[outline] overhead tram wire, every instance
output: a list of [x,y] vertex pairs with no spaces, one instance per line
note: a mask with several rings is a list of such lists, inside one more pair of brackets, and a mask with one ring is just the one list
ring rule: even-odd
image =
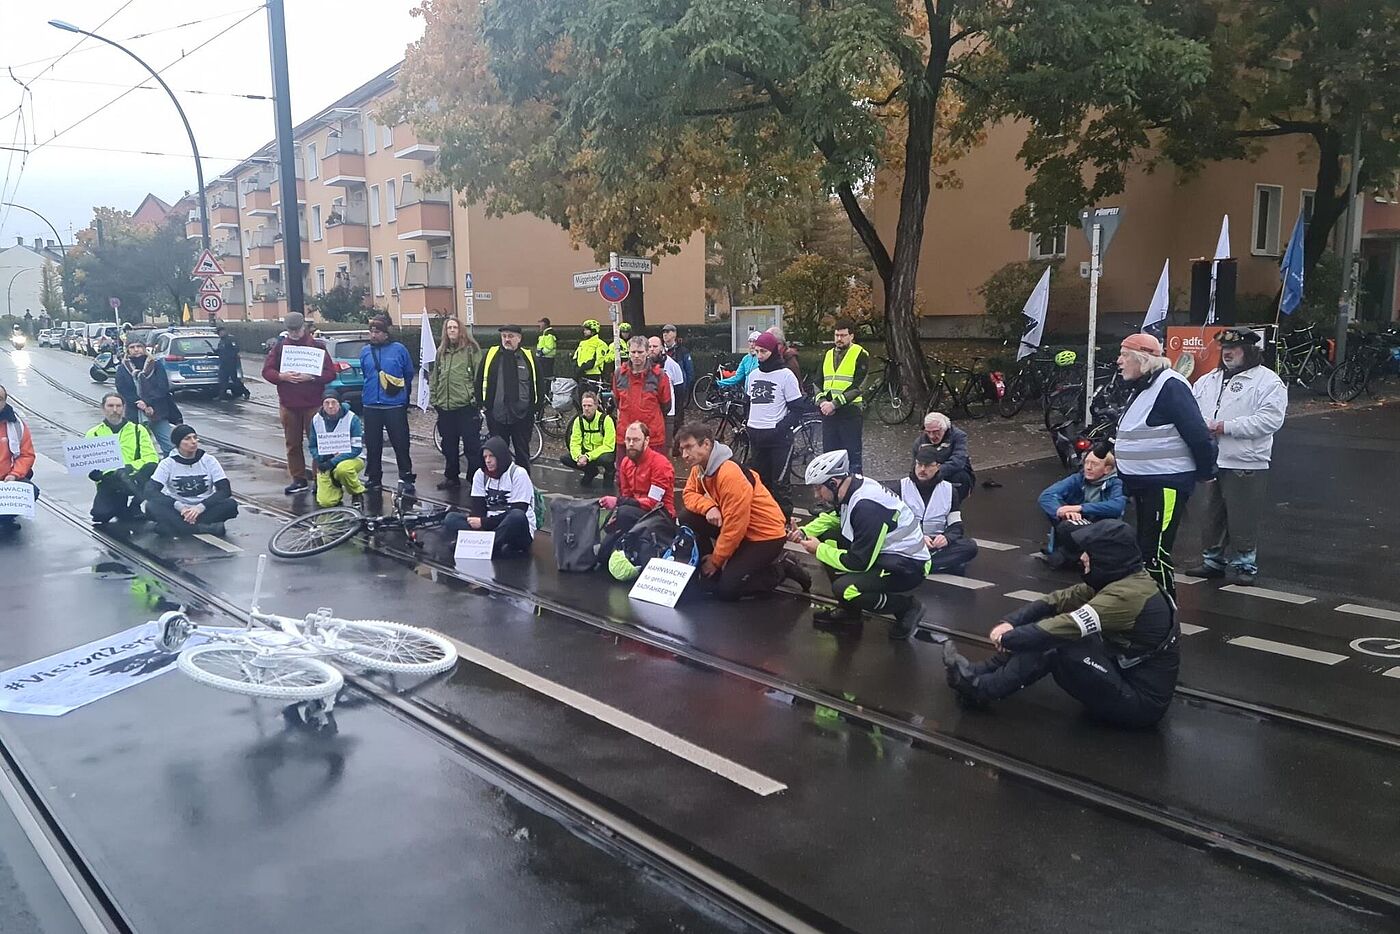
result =
[[[269,94],[252,94],[181,88],[174,88],[176,92],[182,94],[214,96],[257,101],[272,101],[273,97]],[[68,79],[49,76],[32,79],[50,82],[108,87],[128,87],[124,83],[81,79]],[[159,88],[142,85],[137,89],[141,90],[160,90]]]
[[[95,146],[85,146],[73,144],[51,144],[53,149],[58,149],[110,153],[189,159],[194,158],[190,152],[177,153],[158,151],[142,150]],[[248,157],[221,157],[201,153],[201,161],[220,161],[234,163],[242,161]],[[10,147],[0,146],[0,150],[12,149],[27,153],[29,149],[21,147]]]
[[[30,84],[39,77],[44,75],[55,67],[65,58],[76,50],[86,41],[88,37],[83,36],[65,51],[56,56],[49,64],[36,75],[24,82],[20,82],[25,91],[29,90]],[[100,29],[131,5],[135,0],[127,0],[117,10],[107,16],[93,31]],[[9,66],[11,77],[14,78],[13,66]],[[20,105],[12,113],[18,111],[23,105],[23,96]],[[4,114],[0,119],[7,118],[11,114]]]

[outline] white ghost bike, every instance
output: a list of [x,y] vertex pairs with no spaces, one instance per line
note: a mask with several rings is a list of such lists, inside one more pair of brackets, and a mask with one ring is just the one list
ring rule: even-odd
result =
[[[387,621],[338,619],[329,608],[320,608],[300,619],[261,612],[258,603],[267,556],[260,555],[250,613],[251,625],[241,630],[199,628],[182,609],[163,614],[158,621],[157,643],[164,652],[179,652],[178,667],[185,675],[207,686],[250,696],[295,701],[320,701],[327,711],[344,683],[344,675],[327,660],[336,660],[373,671],[414,676],[430,676],[450,669],[459,656],[451,641],[437,632]],[[186,641],[197,632],[207,641],[186,648]]]

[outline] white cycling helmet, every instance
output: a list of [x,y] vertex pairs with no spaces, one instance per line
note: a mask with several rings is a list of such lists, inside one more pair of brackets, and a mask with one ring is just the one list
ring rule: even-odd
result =
[[811,460],[806,468],[804,480],[807,485],[820,485],[825,484],[834,479],[846,477],[850,474],[850,466],[848,452],[843,449],[839,449],[821,454]]

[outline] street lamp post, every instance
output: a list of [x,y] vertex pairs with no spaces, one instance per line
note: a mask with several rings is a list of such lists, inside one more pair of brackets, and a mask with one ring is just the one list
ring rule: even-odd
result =
[[116,42],[61,20],[49,20],[49,25],[61,30],[87,36],[111,46],[125,53],[149,72],[167,94],[177,110],[186,130],[192,150],[195,163],[201,219],[202,246],[206,250],[210,248],[210,241],[208,207],[201,159],[194,134],[182,106],[174,93],[158,72],[133,52]]
[[7,288],[7,300],[6,304],[7,314],[13,317],[12,292],[13,284],[19,276],[38,267],[27,267],[18,271],[12,277]]
[[12,202],[0,201],[0,206],[5,206],[20,209],[32,214],[45,223],[54,234],[61,253],[66,255],[66,251],[63,244],[61,236],[49,219],[32,208]]

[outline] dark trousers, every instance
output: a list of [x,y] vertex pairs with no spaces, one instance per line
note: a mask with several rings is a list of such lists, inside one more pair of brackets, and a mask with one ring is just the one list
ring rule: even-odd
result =
[[859,407],[849,405],[838,408],[832,415],[822,417],[823,452],[843,449],[847,451],[852,472],[858,473],[862,472],[863,452],[863,424],[862,413]]
[[236,501],[230,498],[208,503],[197,524],[192,525],[184,520],[175,501],[167,496],[162,495],[146,501],[144,508],[148,517],[155,523],[158,531],[172,537],[194,534],[204,530],[203,527],[233,519],[238,515],[238,507]]
[[629,504],[619,504],[605,528],[605,535],[598,553],[598,566],[605,567],[620,538],[633,527],[646,512],[639,505]]
[[979,549],[976,541],[971,538],[964,537],[954,540],[950,540],[947,546],[936,551],[931,551],[930,573],[946,573],[961,574],[969,563],[977,556]]
[[445,463],[444,474],[448,480],[460,479],[460,458],[465,453],[467,465],[466,477],[469,482],[482,465],[480,432],[481,424],[481,412],[476,408],[471,406],[457,409],[437,409],[439,432],[441,436]]
[[1009,696],[1049,674],[1062,689],[1081,703],[1094,718],[1121,726],[1138,727],[1149,726],[1160,720],[1169,706],[1178,666],[1174,655],[1151,659],[1132,669],[1157,683],[1150,697],[1120,669],[1099,636],[1093,635],[1071,644],[1044,651],[1000,655],[977,666],[976,686],[989,700]]
[[778,427],[769,429],[750,428],[748,432],[750,443],[749,464],[782,507],[785,515],[790,514],[791,508],[787,491],[789,486],[786,467],[792,446],[792,434],[790,430]]
[[390,443],[396,457],[399,480],[411,483],[415,480],[410,451],[410,438],[407,408],[403,406],[379,407],[365,405],[363,419],[366,470],[369,481],[376,484],[382,483],[383,472],[382,461],[384,434],[387,430]]
[[1175,603],[1174,568],[1172,561],[1172,551],[1177,532],[1184,517],[1189,494],[1169,487],[1151,487],[1134,493],[1138,543],[1143,557],[1145,570],[1153,577],[1161,591]]
[[1203,533],[1203,564],[1221,570],[1229,565],[1247,573],[1257,573],[1258,529],[1267,506],[1268,470],[1243,470],[1220,468],[1216,481],[1205,485],[1205,517]]
[[[511,509],[503,516],[494,530],[494,536],[492,558],[526,557],[530,554],[533,540],[530,530],[528,518],[524,511],[517,509]],[[444,528],[455,542],[457,532],[471,529],[465,515],[453,512],[448,515],[444,522]]]
[[[725,601],[734,601],[746,596],[772,593],[786,577],[777,562],[783,557],[785,537],[766,541],[743,541],[714,578],[700,578],[712,596]],[[709,556],[720,530],[701,517],[681,507],[678,519],[680,523],[688,526],[694,532],[701,555]]]
[[868,612],[890,614],[898,616],[908,610],[913,602],[910,592],[916,589],[924,579],[923,567],[912,566],[891,571],[877,567],[863,573],[843,573],[827,565],[822,565],[831,584],[833,594],[840,605]]
[[579,467],[575,459],[567,453],[561,456],[560,462],[563,466],[581,472],[584,478],[590,481],[596,478],[600,469],[609,477],[614,476],[617,457],[616,452],[610,452],[591,459],[585,467]]
[[107,472],[98,483],[90,513],[95,522],[102,523],[115,518],[140,517],[144,486],[154,472],[157,465],[149,464],[134,472],[124,470]]
[[489,433],[504,440],[510,445],[514,461],[528,471],[531,463],[530,450],[534,421],[526,420],[515,422],[499,422],[488,413],[486,419]]
[[226,391],[232,398],[243,397],[248,398],[251,394],[240,378],[237,363],[230,365],[220,364],[218,394],[221,399]]
[[1050,566],[1057,568],[1066,568],[1079,563],[1081,550],[1075,546],[1071,536],[1075,530],[1083,527],[1082,523],[1076,523],[1069,520],[1050,520],[1051,528],[1049,542]]

